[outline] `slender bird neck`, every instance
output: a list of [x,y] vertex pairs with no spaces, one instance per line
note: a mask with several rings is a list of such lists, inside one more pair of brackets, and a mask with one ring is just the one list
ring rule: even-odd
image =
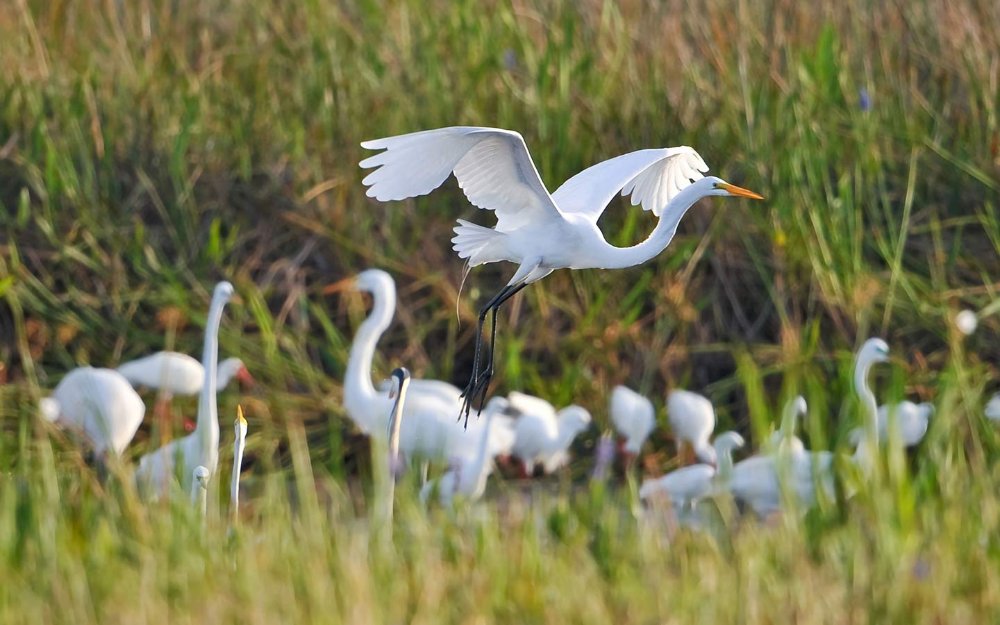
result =
[[396,463],[398,462],[400,438],[402,416],[405,399],[409,383],[409,378],[404,378],[400,381],[398,391],[390,419],[388,429],[388,434],[390,466],[391,471],[397,470]]
[[732,451],[727,445],[717,449],[717,470],[716,474],[718,480],[725,482],[729,480],[733,470]]
[[867,436],[871,438],[872,442],[877,448],[878,440],[877,415],[878,410],[877,401],[874,394],[869,385],[868,378],[872,363],[868,359],[863,360],[859,359],[856,365],[855,370],[854,382],[857,394],[863,405],[865,412],[865,426]]
[[389,326],[392,320],[396,302],[394,289],[387,287],[372,291],[373,305],[372,311],[359,328],[351,347],[344,383],[344,405],[349,415],[363,427],[371,431],[376,422],[376,416],[371,411],[377,399],[378,394],[372,382],[371,372],[376,345],[380,337]]
[[238,513],[239,491],[239,485],[241,474],[242,457],[245,443],[245,439],[238,434],[236,440],[234,448],[234,454],[233,467],[231,481],[231,506],[234,515]]
[[216,399],[217,393],[218,335],[222,313],[226,303],[224,298],[214,297],[211,303],[206,324],[202,361],[204,372],[204,381],[199,398],[196,427],[196,433],[201,449],[201,458],[197,463],[205,466],[212,475],[216,472],[218,458],[219,430]]
[[697,200],[705,196],[704,190],[693,185],[679,192],[665,207],[654,229],[646,239],[635,245],[627,247],[617,247],[606,243],[598,253],[600,257],[596,264],[599,268],[610,269],[618,269],[639,265],[653,258],[663,251],[673,239],[680,221]]

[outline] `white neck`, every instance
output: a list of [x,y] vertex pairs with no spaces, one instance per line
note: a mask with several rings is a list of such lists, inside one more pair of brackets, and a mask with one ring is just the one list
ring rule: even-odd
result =
[[395,481],[395,472],[398,468],[401,424],[404,404],[408,386],[410,381],[408,377],[403,377],[400,381],[397,395],[389,421],[388,428],[389,476],[390,482]]
[[682,218],[695,202],[706,195],[704,189],[692,184],[680,192],[671,200],[663,210],[655,228],[645,240],[633,246],[622,248],[614,246],[605,242],[601,247],[593,251],[595,256],[594,267],[608,269],[619,269],[639,265],[660,254],[670,243]]
[[373,301],[372,311],[359,328],[351,347],[344,383],[344,405],[350,417],[356,421],[360,427],[371,432],[378,422],[378,415],[373,414],[373,409],[377,410],[378,393],[372,383],[371,372],[376,345],[378,340],[391,323],[396,305],[394,288],[380,288],[372,293]]
[[236,437],[234,443],[234,457],[231,481],[231,496],[230,509],[234,519],[238,518],[239,496],[239,486],[241,474],[241,468],[245,442],[246,430],[238,423],[236,427]]
[[868,376],[872,362],[868,359],[859,359],[855,365],[854,382],[856,391],[865,411],[865,434],[869,437],[874,449],[878,448],[877,414],[878,410],[877,401],[868,383]]
[[217,372],[218,350],[218,334],[222,313],[226,303],[226,298],[213,297],[210,307],[206,324],[202,361],[205,376],[199,399],[196,428],[194,434],[200,445],[200,459],[194,459],[195,465],[204,465],[211,474],[215,473],[218,464],[219,428],[217,412]]
[[730,478],[733,469],[732,452],[730,446],[723,446],[716,449],[717,455],[717,469],[716,473],[717,479],[723,482],[727,482]]
[[492,427],[493,417],[496,411],[490,410],[487,414],[482,430],[476,454],[467,465],[462,467],[463,475],[469,475],[468,479],[478,482],[483,478],[487,468],[492,460],[489,456],[489,441]]

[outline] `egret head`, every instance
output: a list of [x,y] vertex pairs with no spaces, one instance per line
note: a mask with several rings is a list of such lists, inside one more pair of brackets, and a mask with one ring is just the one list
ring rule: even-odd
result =
[[208,482],[210,477],[210,471],[204,466],[200,465],[194,469],[194,477],[196,481],[203,489],[207,489]]
[[565,424],[565,428],[578,432],[585,430],[590,424],[592,419],[590,413],[584,408],[576,405],[572,405],[561,409],[558,413],[558,418],[561,424]]
[[742,448],[745,444],[743,437],[738,433],[734,431],[728,431],[716,436],[714,443],[714,449],[717,455],[720,456],[727,453],[731,453],[735,449]]
[[216,284],[213,293],[213,298],[228,302],[234,294],[234,287],[229,281],[223,281]]
[[733,185],[717,177],[712,176],[708,176],[692,184],[696,186],[703,186],[707,195],[735,197],[741,197],[763,201],[764,197],[754,192],[744,188]]
[[889,348],[886,342],[879,338],[869,338],[862,346],[858,353],[857,358],[858,363],[868,364],[882,362],[887,362],[889,358]]
[[255,384],[255,380],[249,372],[240,358],[232,357],[226,359],[219,363],[218,368],[218,387],[225,388],[234,378],[240,384],[241,388],[252,388]]
[[394,369],[391,375],[391,387],[389,393],[389,398],[394,399],[400,394],[404,392],[406,387],[408,386],[411,375],[407,368],[403,367],[399,367]]

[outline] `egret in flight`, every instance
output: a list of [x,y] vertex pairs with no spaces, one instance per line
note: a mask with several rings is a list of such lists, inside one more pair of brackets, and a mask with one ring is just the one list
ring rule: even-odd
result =
[[[362,142],[362,148],[383,151],[361,161],[360,167],[375,169],[364,178],[368,196],[381,201],[399,200],[429,194],[453,174],[472,205],[495,212],[497,223],[492,229],[459,219],[452,247],[472,267],[501,260],[519,265],[510,281],[479,310],[472,376],[463,392],[466,422],[475,397],[480,396],[480,411],[493,373],[497,309],[520,290],[557,269],[615,269],[636,266],[655,257],[670,244],[681,218],[698,199],[713,195],[764,199],[758,194],[702,173],[709,168],[691,147],[640,150],[605,161],[578,173],[552,193],[545,188],[520,133],[502,129],[475,127],[451,127]],[[661,218],[648,238],[633,246],[621,248],[608,244],[597,224],[606,207],[619,191]],[[486,367],[481,371],[482,333],[487,315],[491,314],[490,350]]]

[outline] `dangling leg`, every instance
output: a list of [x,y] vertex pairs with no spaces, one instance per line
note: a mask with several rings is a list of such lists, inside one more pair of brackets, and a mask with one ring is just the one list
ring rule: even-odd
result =
[[460,420],[464,414],[467,423],[468,415],[471,408],[471,404],[479,375],[479,367],[481,359],[482,345],[482,334],[487,314],[493,309],[497,301],[505,295],[512,287],[505,286],[487,302],[480,311],[477,327],[472,374],[468,383],[461,395],[465,400],[459,415]]
[[497,329],[497,313],[500,306],[524,288],[527,284],[523,283],[513,288],[498,301],[495,304],[492,311],[490,351],[488,357],[488,366],[486,370],[481,373],[477,382],[477,386],[479,386],[479,407],[477,415],[480,414],[485,404],[487,390],[494,372],[495,354],[495,348]]

